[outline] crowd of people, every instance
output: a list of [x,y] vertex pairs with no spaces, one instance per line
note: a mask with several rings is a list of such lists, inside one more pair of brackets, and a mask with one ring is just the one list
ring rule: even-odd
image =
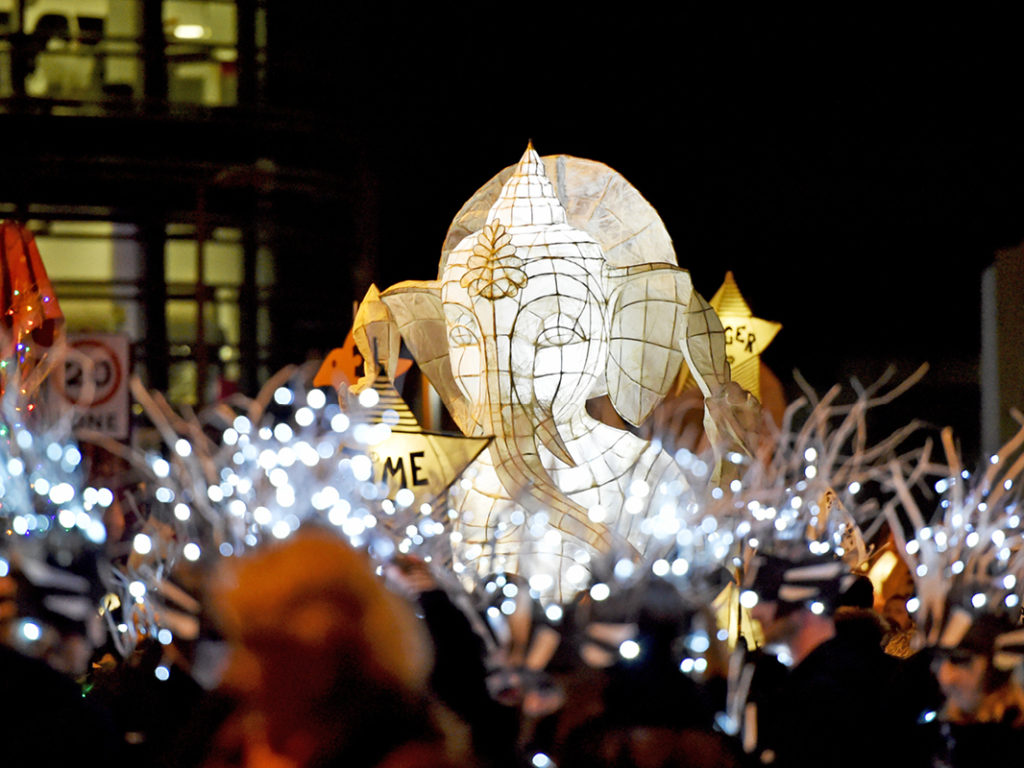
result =
[[[555,624],[528,604],[510,620],[511,636],[496,639],[477,610],[443,587],[427,562],[401,556],[382,569],[333,533],[313,526],[246,558],[226,558],[209,586],[206,638],[225,651],[216,686],[201,687],[188,672],[198,649],[182,647],[164,680],[153,672],[169,655],[155,637],[124,660],[98,649],[88,670],[76,679],[9,647],[2,647],[4,765],[40,765],[59,758],[79,764],[122,758],[153,766],[308,766],[540,768],[701,766],[936,766],[1015,765],[1024,753],[1024,631],[1011,611],[956,611],[938,643],[918,648],[892,641],[914,631],[896,626],[877,609],[872,583],[829,555],[788,558],[759,553],[745,570],[740,599],[760,631],[729,649],[716,632],[714,616],[691,606],[675,585],[652,576],[615,600],[596,602],[584,593]],[[699,676],[679,660],[702,650]],[[709,641],[683,648],[694,635]]]

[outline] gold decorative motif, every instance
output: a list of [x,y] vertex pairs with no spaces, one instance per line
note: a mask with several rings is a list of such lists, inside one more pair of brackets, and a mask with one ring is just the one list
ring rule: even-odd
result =
[[460,282],[462,287],[467,288],[471,295],[483,297],[490,300],[507,297],[513,297],[526,285],[527,275],[522,269],[523,261],[516,254],[516,248],[511,243],[512,236],[497,219],[491,224],[485,225],[479,235],[467,264],[468,270],[462,277]]

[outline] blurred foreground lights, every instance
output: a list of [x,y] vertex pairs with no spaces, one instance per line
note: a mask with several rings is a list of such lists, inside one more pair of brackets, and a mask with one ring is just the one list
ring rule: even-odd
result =
[[74,511],[67,509],[61,509],[58,514],[58,523],[66,529],[70,529],[74,527],[76,523],[77,516]]
[[680,664],[680,671],[685,674],[689,674],[693,672],[695,668],[695,660],[691,658],[684,658]]
[[1015,594],[1010,594],[1005,598],[1004,602],[1007,607],[1011,609],[1017,607],[1020,603],[1020,598]]
[[189,542],[184,546],[182,551],[185,558],[193,563],[198,560],[201,554],[201,550],[199,546],[193,542]]
[[294,400],[294,393],[286,387],[278,387],[273,394],[273,398],[276,403],[280,405],[290,405]]
[[528,582],[531,589],[540,592],[544,592],[550,589],[554,586],[554,579],[550,574],[540,573],[530,577]]
[[671,567],[668,561],[664,559],[657,559],[652,565],[652,572],[657,576],[662,577],[667,575],[670,571]]
[[560,621],[563,616],[563,609],[558,604],[551,604],[545,610],[545,615],[548,620],[555,622]]
[[88,487],[82,495],[86,504],[97,504],[101,507],[110,507],[114,502],[114,492],[109,488],[96,488]]
[[147,555],[153,550],[153,544],[151,538],[147,534],[139,533],[133,538],[133,547],[136,552],[142,555]]
[[190,509],[185,503],[178,503],[174,509],[174,514],[177,519],[182,522],[190,520],[191,513]]
[[355,538],[362,535],[366,530],[367,526],[364,520],[359,517],[346,517],[341,523],[343,533],[350,538]]
[[629,579],[635,573],[635,567],[632,561],[624,558],[615,563],[614,574],[618,579],[623,580]]
[[405,488],[401,488],[395,495],[395,502],[399,507],[404,508],[410,507],[415,500],[415,494],[411,489]]
[[137,600],[140,601],[146,596],[146,585],[142,582],[137,580],[129,583],[128,588],[129,594]]
[[920,601],[918,597],[913,597],[908,599],[906,603],[906,608],[909,613],[915,613],[920,607]]
[[161,628],[157,634],[157,640],[163,645],[168,645],[172,643],[173,639],[173,634],[169,629],[165,628]]
[[987,596],[983,593],[978,592],[974,594],[971,599],[972,606],[979,609],[984,607],[987,601]]
[[822,615],[825,611],[825,607],[823,603],[819,601],[813,601],[809,607],[811,612],[816,615]]
[[27,640],[31,642],[34,642],[40,639],[42,633],[40,625],[30,620],[24,620],[21,625],[20,630],[22,636]]
[[619,652],[621,657],[627,660],[632,660],[638,657],[641,649],[639,644],[633,640],[626,640],[619,645]]
[[536,768],[554,768],[554,763],[545,753],[539,752],[534,754],[531,760],[532,765]]
[[688,645],[695,653],[702,654],[709,650],[710,646],[710,639],[705,633],[696,633],[688,638]]
[[566,578],[573,584],[581,585],[587,580],[588,576],[587,569],[578,563],[575,563],[566,570]]
[[347,415],[343,413],[338,413],[331,418],[331,429],[335,432],[341,433],[347,430],[350,424],[350,421]]
[[365,408],[371,408],[377,405],[380,399],[377,391],[369,388],[364,390],[359,394],[358,399],[359,405]]
[[161,681],[165,681],[169,680],[170,672],[169,668],[165,665],[161,664],[154,669],[154,674],[157,679]]
[[361,483],[367,481],[372,477],[373,471],[373,466],[369,457],[363,454],[359,454],[352,457],[351,462],[351,467],[354,478]]
[[751,590],[745,590],[741,592],[739,599],[740,605],[748,610],[753,608],[758,604],[759,600],[757,593]]
[[170,470],[170,465],[164,458],[155,458],[152,463],[152,469],[155,475],[162,478],[168,477]]
[[5,558],[0,558],[0,579],[8,576],[10,568],[9,567],[9,563]]
[[174,447],[175,451],[179,456],[184,457],[190,456],[192,452],[192,448],[191,443],[187,440],[182,438],[177,440]]
[[306,396],[306,401],[309,407],[317,411],[326,405],[326,395],[321,389],[311,389]]
[[258,506],[253,511],[253,521],[259,525],[264,526],[269,525],[272,521],[272,515],[269,509],[264,506]]
[[603,583],[596,583],[590,590],[590,597],[596,601],[605,601],[610,595],[610,589],[608,585]]
[[273,536],[278,539],[285,539],[292,533],[292,529],[288,522],[284,520],[278,520],[273,526],[271,531]]

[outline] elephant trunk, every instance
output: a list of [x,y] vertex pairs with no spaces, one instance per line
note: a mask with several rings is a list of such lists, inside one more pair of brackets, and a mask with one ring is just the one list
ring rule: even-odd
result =
[[606,526],[591,520],[586,509],[571,499],[558,488],[543,465],[537,444],[536,425],[524,405],[516,400],[515,390],[506,381],[504,388],[493,339],[487,345],[488,393],[502,393],[508,400],[488,403],[488,416],[494,437],[489,449],[500,481],[510,496],[530,512],[544,512],[549,515],[551,524],[562,533],[598,551],[608,551],[612,544],[612,538]]

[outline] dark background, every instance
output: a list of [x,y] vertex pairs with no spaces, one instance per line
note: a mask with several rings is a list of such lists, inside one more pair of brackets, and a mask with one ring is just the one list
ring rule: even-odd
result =
[[255,97],[230,108],[184,113],[155,101],[121,115],[62,117],[11,108],[0,124],[6,147],[3,184],[10,202],[107,206],[119,217],[161,230],[165,221],[195,221],[202,191],[210,224],[248,221],[247,234],[272,248],[279,265],[270,301],[275,318],[269,367],[319,356],[341,343],[352,321],[352,305],[370,285],[435,277],[441,243],[452,217],[477,188],[520,156],[531,138],[540,154],[570,154],[604,162],[624,175],[658,210],[698,291],[710,299],[730,269],[755,314],[784,326],[763,358],[795,397],[794,369],[818,391],[849,380],[873,381],[892,365],[899,380],[927,361],[929,375],[886,413],[886,427],[919,417],[936,426],[952,425],[970,456],[979,445],[980,278],[998,250],[1024,241],[1024,96],[1018,24],[1010,13],[970,10],[909,12],[855,5],[803,13],[751,12],[743,7],[622,3],[609,10],[590,5],[372,3],[266,0],[266,48],[258,79],[247,78]]
[[[380,284],[434,277],[441,243],[450,219],[481,184],[520,156],[529,138],[541,154],[565,153],[602,161],[622,173],[657,208],[698,291],[710,298],[730,269],[756,316],[781,322],[783,329],[764,358],[793,395],[792,371],[797,368],[818,391],[853,377],[869,382],[894,365],[899,379],[927,361],[932,367],[924,382],[889,410],[892,424],[916,415],[937,426],[952,424],[968,452],[976,450],[979,426],[980,277],[996,251],[1024,240],[1024,133],[1019,49],[1009,17],[964,13],[904,15],[853,7],[803,16],[753,15],[735,7],[712,12],[679,5],[668,11],[626,2],[614,10],[519,5],[438,15],[437,7],[390,5],[321,14],[318,28],[271,23],[281,47],[316,40],[277,71],[276,99],[325,115],[366,154],[378,227],[367,245],[367,274]],[[279,18],[300,19],[293,3]]]

